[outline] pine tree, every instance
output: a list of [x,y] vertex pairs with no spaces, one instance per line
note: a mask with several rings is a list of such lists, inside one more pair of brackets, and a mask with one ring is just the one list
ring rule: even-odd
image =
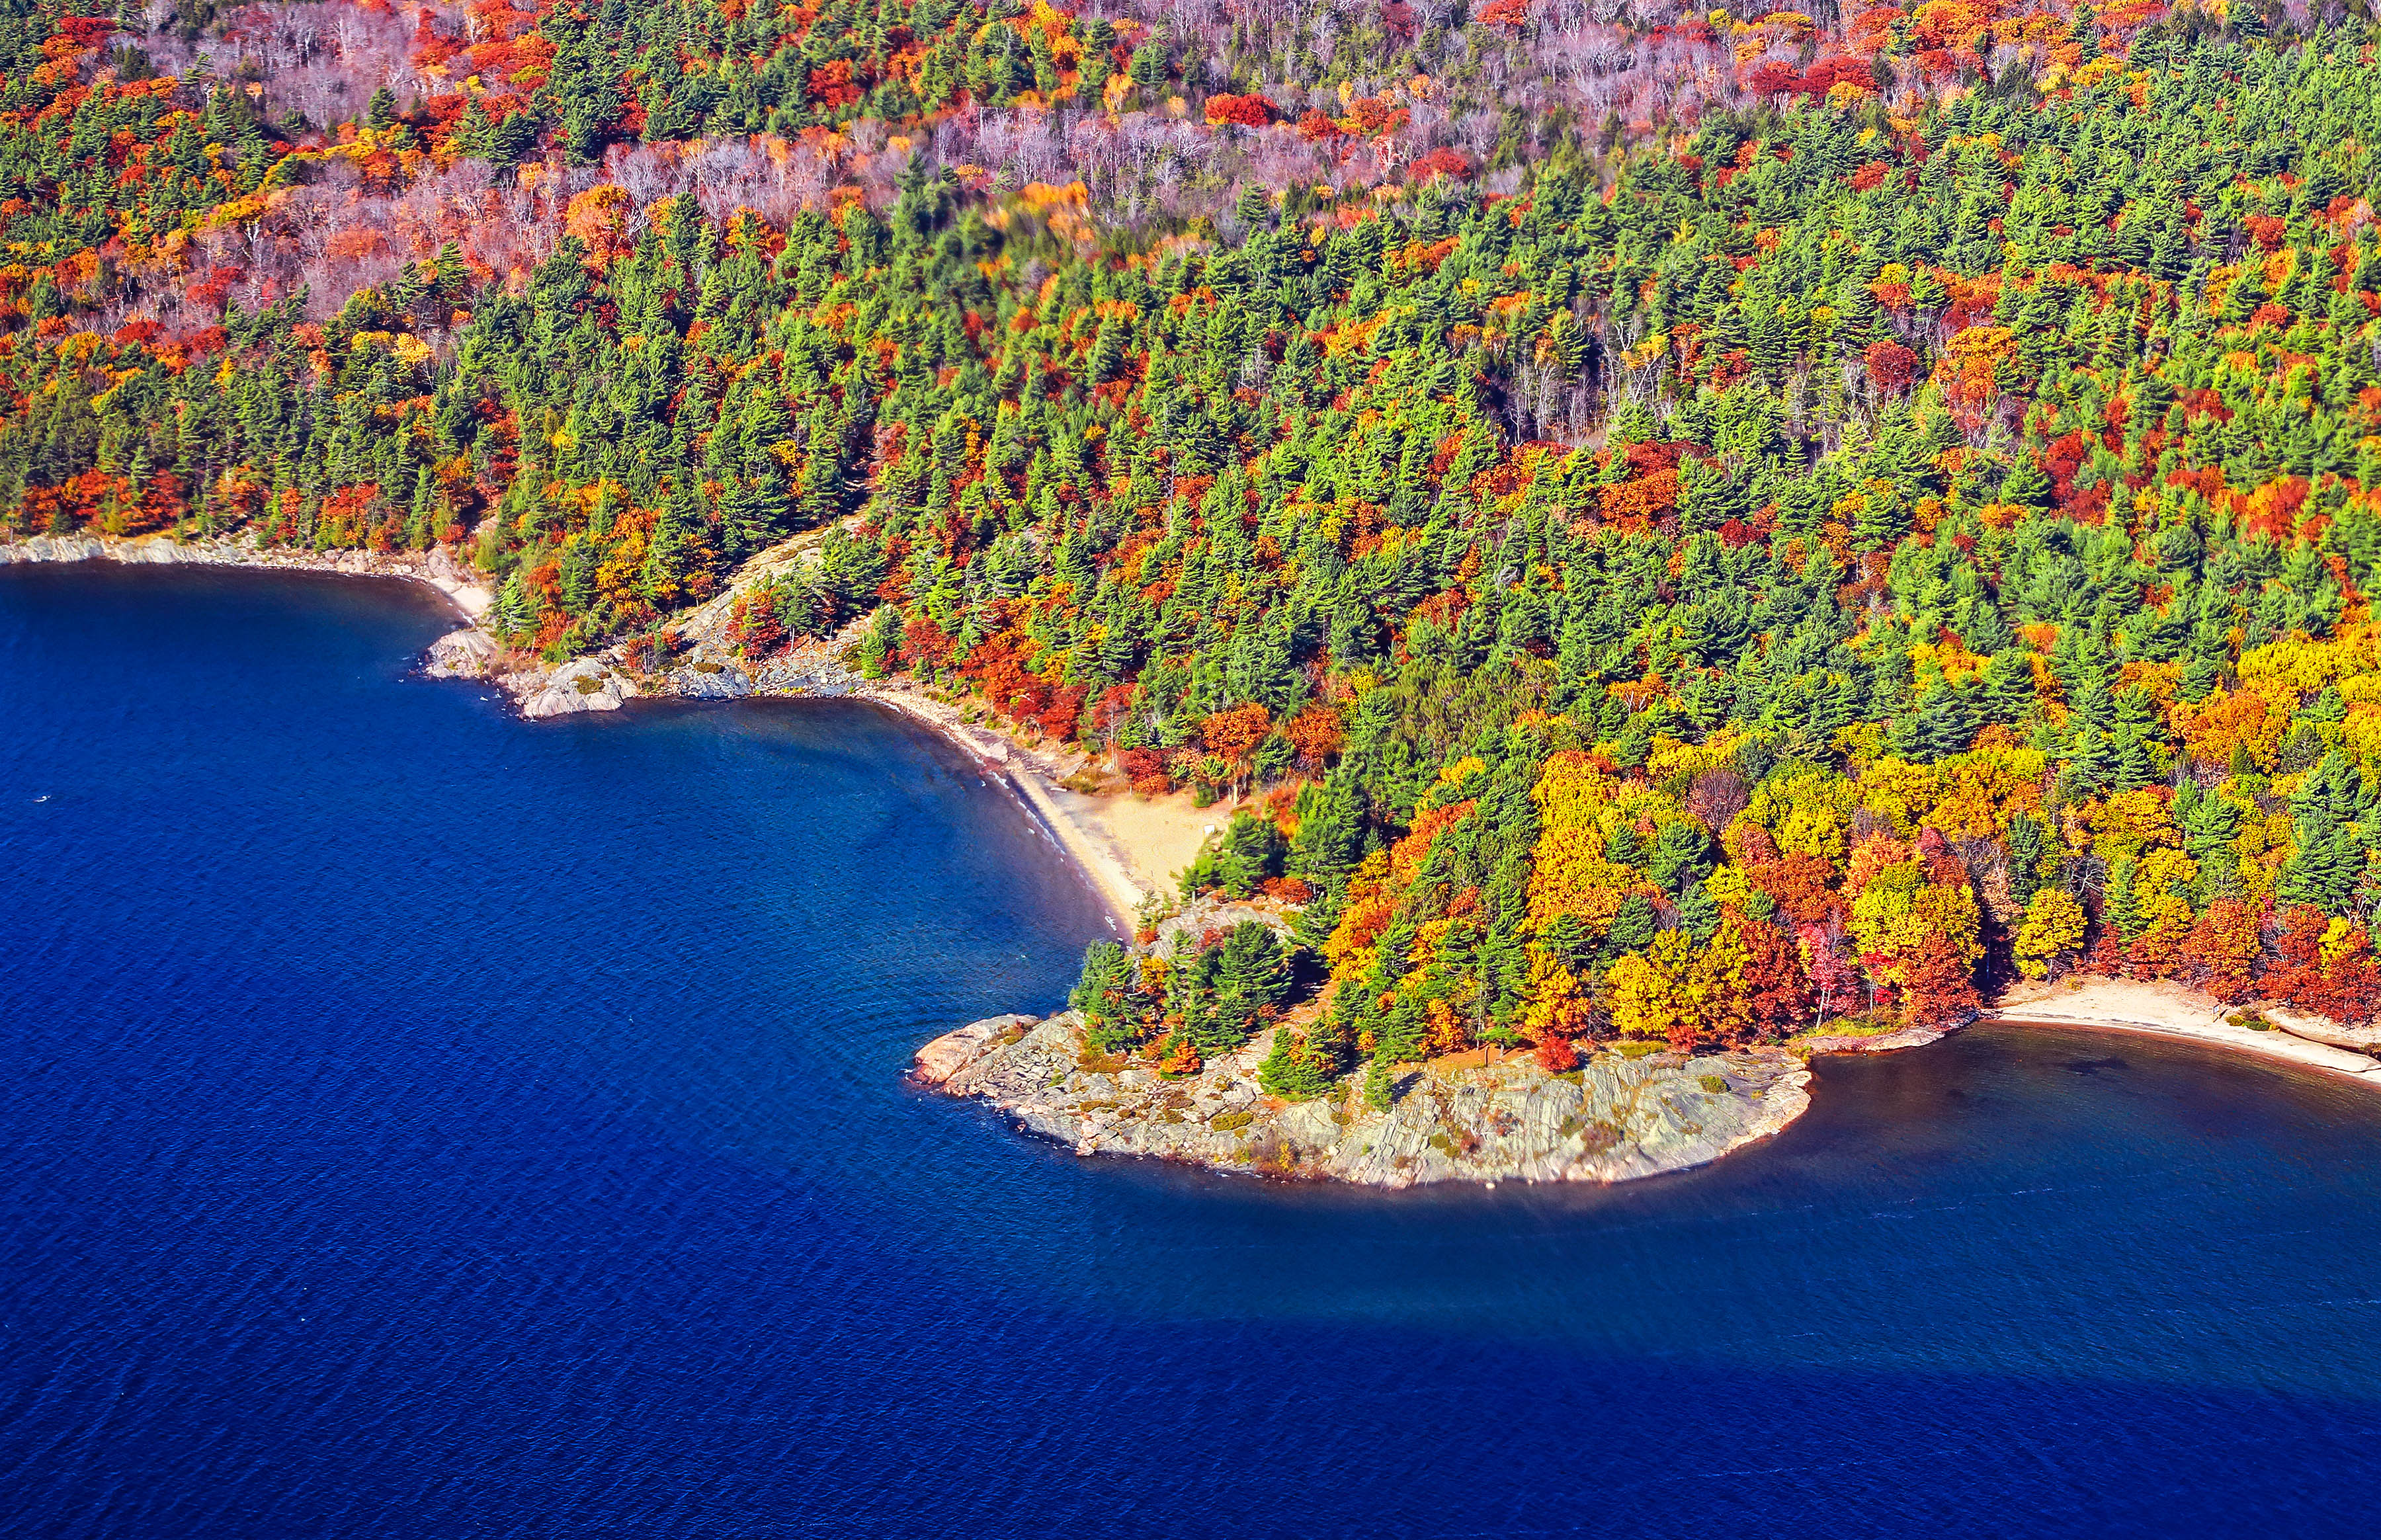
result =
[[2038,512],[2045,510],[2050,506],[2054,487],[2048,473],[2032,455],[2021,455],[2003,481],[1998,492],[1998,502]]
[[1336,1086],[1337,1069],[1337,1061],[1308,1036],[1286,1027],[1277,1030],[1271,1049],[1258,1068],[1259,1086],[1267,1094],[1293,1101],[1311,1100],[1329,1094]]
[[1983,676],[1984,710],[1989,721],[2013,725],[2022,721],[2038,708],[2038,695],[2029,654],[2020,649],[2005,648],[1992,655]]

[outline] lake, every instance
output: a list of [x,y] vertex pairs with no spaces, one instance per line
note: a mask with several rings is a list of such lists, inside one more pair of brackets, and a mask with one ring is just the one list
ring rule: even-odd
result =
[[0,571],[0,1508],[14,1533],[49,1536],[1117,1535],[2368,1534],[2381,1499],[2381,1104],[2370,1091],[2184,1045],[2086,1033],[1983,1027],[1899,1056],[1820,1061],[1812,1113],[1777,1138],[1701,1170],[1607,1189],[1350,1192],[1078,1158],[899,1081],[919,1043],[971,1018],[1058,1006],[1102,910],[1021,806],[921,729],[857,702],[637,704],[622,713],[524,724],[485,688],[411,673],[448,616],[422,591],[372,580],[103,565]]

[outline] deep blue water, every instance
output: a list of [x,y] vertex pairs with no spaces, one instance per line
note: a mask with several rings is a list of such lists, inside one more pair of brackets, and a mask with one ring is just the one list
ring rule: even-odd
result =
[[1991,1028],[1883,1061],[1824,1062],[1813,1112],[1773,1143],[1698,1172],[1606,1190],[1351,1194],[1079,1159],[897,1081],[917,1042],[973,1016],[1057,1002],[1099,911],[1017,806],[904,722],[845,703],[639,708],[607,718],[524,725],[472,687],[408,677],[443,616],[410,589],[334,579],[81,567],[0,573],[0,1523],[39,1536],[981,1535],[2370,1534],[2381,1470],[2381,1098],[2355,1087],[2142,1040]]

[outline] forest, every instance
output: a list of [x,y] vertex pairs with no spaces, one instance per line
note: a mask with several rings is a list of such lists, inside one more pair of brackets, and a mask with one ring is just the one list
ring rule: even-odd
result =
[[2381,892],[2381,234],[2375,216],[2381,36],[2363,5],[1938,1],[1813,15],[1547,0],[1020,5],[1014,0],[249,5],[169,0],[85,17],[48,0],[0,0],[0,525],[8,532],[232,536],[314,549],[450,550],[488,575],[510,643],[556,661],[604,646],[659,669],[679,645],[671,618],[789,537],[814,540],[810,560],[735,599],[738,645],[755,657],[807,640],[972,697],[1028,740],[1081,746],[1148,793],[1185,787],[1238,808],[1185,887],[1296,904],[1296,944],[1242,927],[1170,957],[1095,945],[1075,994],[1097,1048],[1188,1070],[1275,1019],[1297,977],[1325,991],[1320,1017],[1278,1037],[1264,1079],[1280,1095],[1485,1043],[1565,1071],[1591,1042],[1751,1043],[1830,1021],[1955,1021],[1998,980],[2085,968],[2363,1020],[2381,1006],[2370,928]]

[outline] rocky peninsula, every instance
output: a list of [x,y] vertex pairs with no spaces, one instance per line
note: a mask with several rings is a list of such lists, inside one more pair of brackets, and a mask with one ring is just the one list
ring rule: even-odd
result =
[[1042,1020],[1016,1014],[978,1022],[935,1039],[918,1051],[913,1082],[947,1095],[986,1100],[1032,1131],[1089,1154],[1136,1155],[1272,1177],[1332,1179],[1392,1189],[1451,1181],[1615,1182],[1703,1165],[1785,1128],[1809,1106],[1809,1073],[1799,1057],[1780,1048],[1679,1056],[1666,1050],[1601,1052],[1568,1073],[1552,1074],[1523,1055],[1485,1061],[1476,1052],[1412,1067],[1397,1080],[1386,1111],[1363,1106],[1359,1075],[1317,1100],[1290,1102],[1261,1093],[1256,1069],[1272,1048],[1272,1030],[1176,1081],[1144,1065],[1101,1058],[1085,1048],[1080,1016],[1070,1011]]

